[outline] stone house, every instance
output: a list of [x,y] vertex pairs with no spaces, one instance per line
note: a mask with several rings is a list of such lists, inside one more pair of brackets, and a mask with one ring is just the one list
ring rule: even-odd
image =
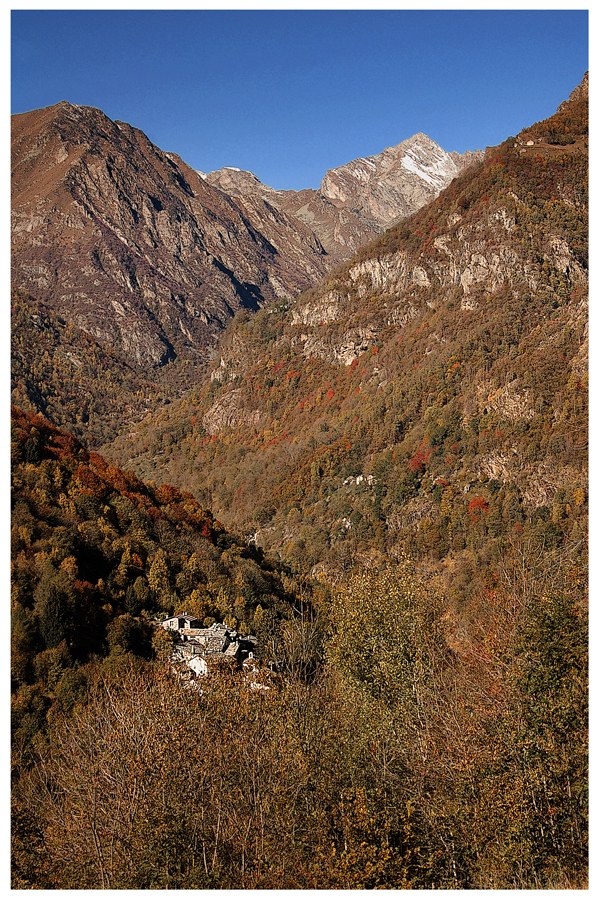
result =
[[178,633],[179,641],[174,647],[172,659],[181,661],[198,674],[206,674],[210,666],[220,661],[230,662],[236,667],[240,667],[244,660],[253,658],[257,640],[255,636],[242,636],[223,623],[215,623],[207,628],[195,627],[199,622],[187,613],[172,617],[161,623],[162,627]]
[[184,629],[199,628],[202,624],[199,619],[185,612],[181,612],[176,614],[160,623],[163,628],[174,631],[180,631]]

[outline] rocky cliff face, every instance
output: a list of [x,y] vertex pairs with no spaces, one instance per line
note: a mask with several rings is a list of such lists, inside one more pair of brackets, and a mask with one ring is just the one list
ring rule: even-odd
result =
[[277,209],[297,223],[295,227],[307,228],[327,254],[329,269],[349,259],[357,248],[380,235],[382,230],[379,224],[365,216],[342,201],[326,197],[322,192],[311,189],[278,191],[264,184],[251,172],[228,167],[204,175],[206,181],[238,201],[249,203],[261,199]]
[[571,93],[568,100],[563,101],[559,106],[557,112],[560,112],[565,109],[568,105],[581,100],[587,101],[589,97],[589,72],[586,72],[581,82]]
[[[574,511],[583,503],[586,465],[587,263],[587,108],[580,98],[548,120],[488,151],[482,164],[462,172],[432,203],[400,222],[328,276],[322,285],[293,301],[235,322],[220,341],[209,390],[199,390],[113,447],[120,462],[151,478],[156,468],[189,487],[201,483],[206,502],[222,520],[247,528],[258,505],[273,518],[260,540],[285,555],[297,539],[298,559],[304,561],[311,545],[326,535],[331,558],[336,542],[384,540],[392,551],[396,537],[425,544],[448,528],[446,548],[463,549],[453,536],[464,521],[466,538],[477,503],[495,507],[499,522],[521,523],[521,508],[558,522],[565,496]],[[366,179],[370,166],[359,164],[331,181],[340,205],[361,171]],[[162,450],[161,437],[178,427],[179,460]],[[361,474],[376,479],[360,496],[347,482]],[[389,166],[395,172],[405,156],[418,163],[408,151]],[[564,134],[570,143],[555,143]]]
[[199,173],[209,184],[220,189],[230,196],[238,198],[250,196],[258,196],[275,203],[275,198],[279,192],[272,188],[262,183],[254,173],[233,167],[224,167],[207,174]]
[[436,197],[464,168],[483,158],[483,153],[479,151],[464,154],[448,153],[426,135],[420,133],[394,147],[388,148],[378,155],[356,160],[338,168],[329,171],[323,179],[320,190],[326,198],[340,201],[373,221],[383,229],[399,219],[411,215]]
[[237,308],[257,309],[283,295],[291,296],[312,285],[327,269],[324,250],[308,228],[256,196],[239,204],[205,180],[175,155],[162,152],[140,131],[123,122],[112,122],[99,110],[65,103],[13,117],[12,172],[12,284],[48,303],[68,321],[142,368],[161,366],[179,356],[200,361]]
[[313,231],[333,262],[338,263],[348,260],[358,248],[378,236],[394,222],[412,214],[432,200],[464,169],[483,158],[483,152],[449,153],[424,134],[419,134],[372,157],[357,159],[327,172],[318,191],[310,189],[299,191],[277,191],[261,183],[253,173],[229,167],[207,174],[206,180],[236,198],[260,197],[296,218]]
[[291,191],[285,192],[280,202],[289,211],[313,230],[331,258],[337,265],[351,258],[356,250],[381,234],[384,228],[375,221],[345,201],[325,196],[322,191],[305,190],[298,192]]

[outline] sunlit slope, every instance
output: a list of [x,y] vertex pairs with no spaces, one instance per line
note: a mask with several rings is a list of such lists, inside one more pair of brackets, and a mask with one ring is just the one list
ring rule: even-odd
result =
[[142,475],[168,479],[191,490],[225,521],[245,530],[262,546],[274,548],[304,569],[323,563],[335,568],[357,554],[394,553],[408,549],[436,559],[506,539],[515,526],[532,528],[540,541],[579,540],[585,507],[587,459],[587,96],[565,103],[556,115],[488,151],[483,163],[468,170],[427,207],[394,228],[327,279],[322,287],[253,316],[239,315],[224,338],[209,381],[110,449]]

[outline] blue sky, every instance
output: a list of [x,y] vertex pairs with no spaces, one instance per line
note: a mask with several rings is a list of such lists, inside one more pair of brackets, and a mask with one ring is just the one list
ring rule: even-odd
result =
[[263,182],[279,189],[317,187],[326,171],[360,156],[374,155],[422,130],[447,150],[464,151],[496,144],[530,124],[551,114],[581,80],[588,66],[588,15],[586,10],[211,10],[21,10],[11,12],[11,77],[13,114],[66,101],[100,108],[112,119],[121,119],[141,129],[163,150],[176,152],[193,167],[207,172],[228,164],[253,171]]

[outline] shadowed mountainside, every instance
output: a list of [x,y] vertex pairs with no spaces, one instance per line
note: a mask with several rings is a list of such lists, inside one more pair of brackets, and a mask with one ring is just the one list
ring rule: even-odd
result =
[[142,369],[159,367],[179,357],[199,362],[237,308],[257,309],[283,295],[291,296],[317,281],[327,269],[322,247],[307,228],[264,203],[254,203],[254,225],[243,207],[209,185],[175,155],[162,152],[140,131],[122,122],[112,122],[99,110],[65,103],[13,117],[12,136],[12,283],[52,306],[59,315]]

